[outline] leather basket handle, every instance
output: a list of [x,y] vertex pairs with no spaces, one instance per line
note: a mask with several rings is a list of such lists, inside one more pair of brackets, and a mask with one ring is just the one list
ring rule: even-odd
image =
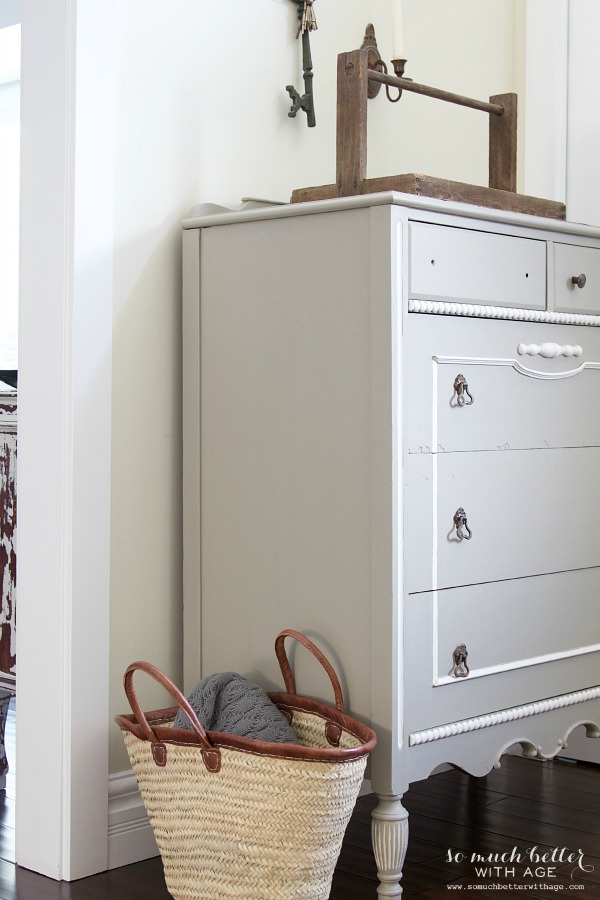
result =
[[327,672],[333,688],[336,708],[339,712],[344,712],[343,695],[339,680],[336,673],[331,664],[321,651],[305,635],[290,629],[285,629],[277,637],[275,643],[275,651],[280,667],[287,693],[296,694],[295,679],[291,669],[285,649],[285,637],[292,637],[312,653]]
[[141,707],[133,685],[133,676],[136,670],[143,671],[164,687],[180,708],[187,716],[202,748],[202,753],[206,768],[210,771],[219,771],[220,765],[220,752],[211,742],[204,728],[187,700],[174,683],[159,669],[152,664],[144,661],[136,661],[129,665],[124,674],[124,689],[132,710],[147,739],[151,742],[153,755],[157,765],[165,766],[166,760],[166,746],[159,739],[151,727]]

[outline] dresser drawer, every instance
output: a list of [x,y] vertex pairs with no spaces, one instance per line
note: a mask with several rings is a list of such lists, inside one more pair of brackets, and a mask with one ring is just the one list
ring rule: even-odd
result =
[[475,304],[544,309],[546,304],[546,242],[538,240],[502,235],[460,228],[412,222],[410,226],[410,255],[409,294],[412,299],[445,300]]
[[561,656],[571,656],[600,649],[600,616],[589,615],[600,597],[600,567],[463,587],[436,592],[432,599],[434,605],[432,645],[436,650],[434,682],[439,684],[456,679],[453,670],[453,652],[456,646],[465,643],[469,653],[470,677],[498,673],[555,659]]
[[[597,617],[590,617],[590,610],[600,593],[600,569],[575,571],[489,585],[469,586],[452,590],[410,595],[406,602],[405,635],[405,671],[409,673],[411,690],[407,700],[408,730],[414,731],[511,707],[596,684],[599,659],[600,627]],[[460,644],[467,645],[469,673],[466,677],[454,677],[453,651]]]
[[[555,306],[556,311],[589,314],[600,314],[600,249],[556,243],[554,247],[554,256]],[[585,285],[581,288],[573,282],[573,278],[578,279],[581,275],[585,275]]]
[[[583,369],[577,375],[557,380],[541,379],[524,373],[518,364],[497,365],[487,360],[460,365],[437,358],[436,367],[438,398],[432,443],[439,452],[478,450],[494,450],[600,446],[600,416],[582,415],[582,409],[596,409],[600,395],[600,367]],[[455,384],[462,393],[464,405],[458,406]],[[467,383],[470,397],[458,380],[462,376]]]
[[[415,453],[600,446],[600,329],[596,328],[412,314],[408,316],[404,388],[408,453]],[[455,389],[460,377],[465,381]]]
[[[600,551],[597,538],[600,533],[600,448],[569,448],[550,450],[511,450],[491,452],[411,455],[407,458],[405,469],[405,510],[404,534],[408,587],[410,592],[466,585],[595,566],[600,562]],[[459,540],[453,517],[463,508],[472,535],[470,539]]]

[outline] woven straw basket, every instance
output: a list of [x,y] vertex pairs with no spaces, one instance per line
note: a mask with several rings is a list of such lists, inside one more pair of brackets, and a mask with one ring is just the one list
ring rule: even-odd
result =
[[[167,887],[175,900],[202,900],[206,898],[253,900],[296,900],[300,898],[327,900],[343,837],[359,791],[369,753],[377,742],[374,732],[362,723],[344,714],[340,683],[329,661],[307,637],[290,629],[279,633],[274,646],[287,692],[268,694],[288,719],[301,745],[269,743],[224,733],[206,732],[181,692],[163,673],[149,663],[135,662],[125,672],[125,690],[134,714],[117,717],[163,861]],[[335,696],[335,708],[297,694],[284,645],[287,636],[293,637],[314,654],[329,675]],[[133,673],[140,668],[163,685],[178,705],[172,708],[143,713],[133,687]],[[187,713],[194,731],[173,728],[172,723],[180,707]]]

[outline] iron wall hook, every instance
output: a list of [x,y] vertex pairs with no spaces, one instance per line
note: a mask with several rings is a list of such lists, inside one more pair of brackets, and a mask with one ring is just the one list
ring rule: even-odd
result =
[[299,34],[302,30],[303,75],[305,92],[302,96],[293,85],[287,85],[286,89],[293,103],[287,116],[294,118],[299,110],[303,110],[307,115],[307,127],[315,127],[316,121],[314,106],[312,59],[309,32],[317,27],[313,17],[311,21],[315,24],[305,24],[306,0],[292,0],[298,4],[298,17],[300,21]]

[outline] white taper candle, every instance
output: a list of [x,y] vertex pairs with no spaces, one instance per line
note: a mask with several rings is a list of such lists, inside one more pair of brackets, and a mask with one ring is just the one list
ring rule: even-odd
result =
[[393,49],[393,59],[398,59],[405,58],[404,45],[404,34],[402,8],[402,0],[392,0]]

